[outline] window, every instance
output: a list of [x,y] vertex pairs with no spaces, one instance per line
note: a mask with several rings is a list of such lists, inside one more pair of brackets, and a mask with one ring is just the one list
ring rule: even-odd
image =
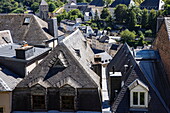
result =
[[0,107],[0,113],[3,113],[3,107]]
[[43,95],[34,95],[32,96],[33,100],[33,109],[45,109],[45,96]]
[[149,90],[147,86],[137,79],[128,86],[130,91],[130,107],[133,108],[133,107],[138,108],[138,107],[141,108],[141,107],[146,108],[148,107],[148,92]]
[[24,24],[29,24],[30,22],[30,17],[26,17],[24,20]]
[[138,106],[142,105],[145,105],[145,92],[133,92],[133,105],[140,105]]
[[74,110],[74,96],[62,96],[62,110]]

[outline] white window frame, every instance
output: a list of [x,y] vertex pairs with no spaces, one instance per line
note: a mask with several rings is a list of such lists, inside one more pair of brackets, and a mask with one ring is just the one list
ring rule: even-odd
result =
[[[148,91],[145,90],[141,91],[137,91],[139,90],[135,91],[137,90],[131,90],[130,93],[130,107],[140,107],[147,108],[148,106]],[[138,93],[138,102],[137,103],[139,104],[135,105],[133,102],[133,93],[136,92]],[[142,93],[144,93],[144,105],[140,105],[140,93],[144,92]]]
[[[133,107],[136,108],[148,108],[148,92],[149,90],[147,86],[139,80],[137,79],[128,86],[130,91],[130,107],[133,108]],[[133,93],[136,92],[138,93],[138,103],[136,106],[133,102]],[[143,92],[144,94],[144,105],[140,105],[140,93]]]

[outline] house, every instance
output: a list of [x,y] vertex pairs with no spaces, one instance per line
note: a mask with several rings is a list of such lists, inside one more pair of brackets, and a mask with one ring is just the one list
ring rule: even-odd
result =
[[107,76],[109,89],[109,93],[111,106],[111,111],[114,113],[126,113],[130,112],[135,113],[161,113],[159,112],[165,113],[169,113],[170,111],[169,104],[170,106],[170,96],[169,94],[170,86],[159,55],[158,51],[152,50],[136,50],[132,49],[132,51],[129,46],[125,43],[119,50],[107,68]]
[[0,101],[1,99],[0,104],[0,112],[3,113],[10,113],[12,108],[12,103],[11,105],[12,101],[11,103],[12,99],[12,92],[14,88],[15,90],[16,85],[22,80],[19,76],[10,71],[6,68],[4,66],[0,66]]
[[81,32],[77,28],[77,30],[67,37],[53,49],[43,61],[27,76],[19,83],[13,92],[13,98],[12,109],[13,113],[17,113],[25,111],[32,111],[47,112],[51,110],[70,112],[69,111],[75,112],[82,111],[95,111],[100,112],[101,110],[100,82],[100,77],[90,69],[94,60],[94,55],[90,47],[87,43]]
[[169,33],[170,25],[170,18],[168,17],[164,17],[162,18],[158,18],[157,27],[158,30],[157,35],[154,41],[152,46],[154,47],[151,47],[155,50],[158,50],[163,63],[165,69],[169,80],[170,82],[170,72],[169,68],[170,64],[170,58],[169,53],[170,45],[169,47],[170,40],[169,42],[170,36],[169,38],[170,31]]
[[116,0],[109,6],[113,8],[120,4],[125,4],[127,6],[135,6],[135,2],[132,0]]
[[62,28],[67,32],[72,32],[76,30],[74,29],[77,29],[80,25],[82,23],[78,22],[72,20],[64,19],[65,20],[61,20],[60,25],[61,29]]
[[9,30],[3,30],[5,31],[0,31],[0,65],[4,66],[10,70],[11,71],[15,73],[19,76],[23,78],[26,75],[40,62],[41,62],[42,59],[48,54],[51,49],[52,48],[43,48],[31,46],[25,43],[21,44],[19,44],[13,43],[13,39]]
[[140,4],[140,8],[142,9],[146,9],[145,8],[149,10],[153,10],[152,9],[159,11],[157,10],[163,10],[164,9],[164,5],[165,5],[164,1],[160,0],[152,0],[154,1],[148,0],[146,0]]
[[57,20],[55,19],[50,19],[49,18],[48,23],[44,21],[38,17],[34,15],[30,14],[1,14],[0,17],[0,31],[5,30],[10,30],[12,38],[14,43],[21,43],[24,41],[25,41],[30,45],[39,45],[51,47],[53,48],[54,47],[57,45],[57,40],[59,40],[63,38],[64,37],[64,33],[58,30],[57,25]]

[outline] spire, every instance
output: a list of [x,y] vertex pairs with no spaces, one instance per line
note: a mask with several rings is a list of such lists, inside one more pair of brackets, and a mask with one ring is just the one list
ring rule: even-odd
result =
[[48,5],[46,1],[45,0],[41,0],[41,4],[39,5]]

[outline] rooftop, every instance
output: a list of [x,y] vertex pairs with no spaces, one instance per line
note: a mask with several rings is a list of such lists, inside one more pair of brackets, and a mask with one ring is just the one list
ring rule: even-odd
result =
[[13,73],[4,67],[0,66],[0,91],[12,91],[15,87],[15,86],[23,79],[19,78],[19,76]]
[[[15,44],[8,44],[8,45],[0,47],[0,58],[5,57],[12,58],[16,58],[16,54],[15,49],[21,48],[21,45]],[[45,52],[49,51],[51,48],[45,48],[36,47],[32,48],[34,49],[34,55],[31,57],[26,60],[28,60],[32,59],[44,53]]]

